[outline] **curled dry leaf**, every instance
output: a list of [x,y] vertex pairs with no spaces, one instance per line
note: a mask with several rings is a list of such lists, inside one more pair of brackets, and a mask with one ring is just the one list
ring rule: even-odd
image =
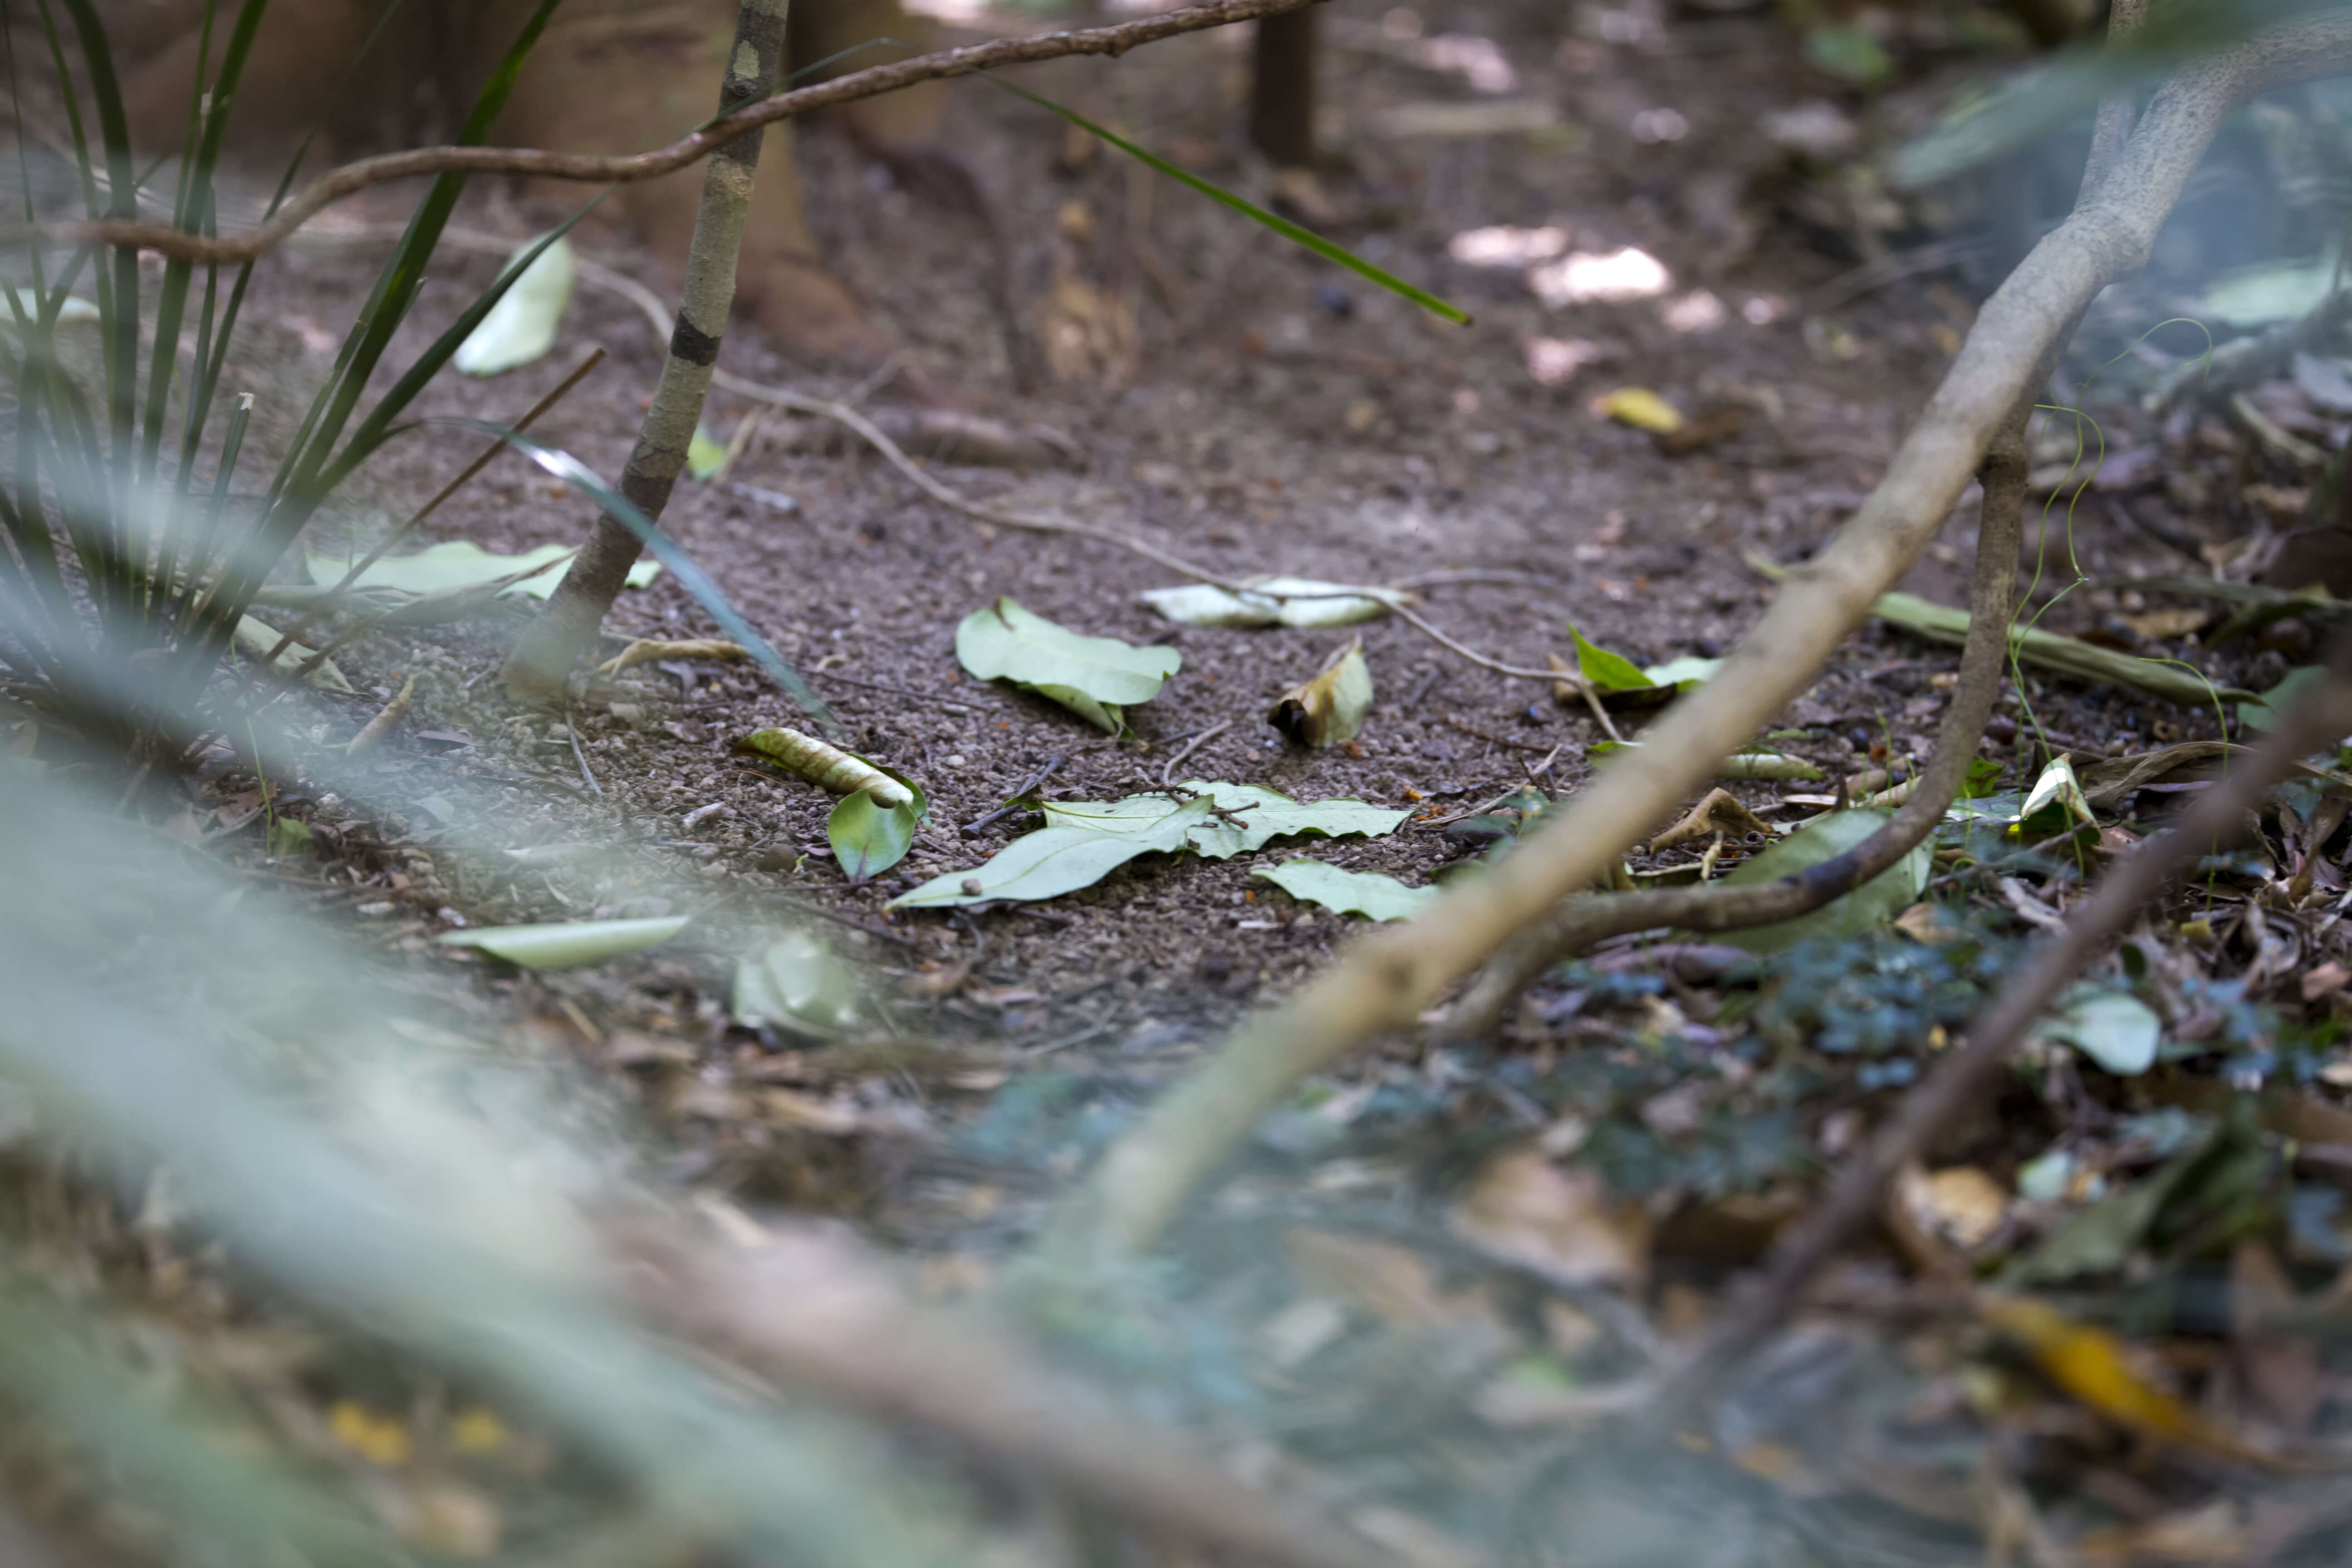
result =
[[1708,837],[1720,833],[1740,837],[1751,833],[1771,834],[1773,830],[1728,791],[1718,787],[1701,799],[1683,818],[1651,840],[1648,852],[1654,855],[1696,839]]
[[1988,1173],[1974,1166],[1955,1166],[1931,1172],[1915,1164],[1906,1167],[1897,1179],[1896,1195],[1914,1222],[1929,1233],[1964,1250],[1972,1250],[1990,1239],[2000,1227],[2008,1211],[2008,1194]]
[[844,795],[861,792],[871,795],[876,805],[886,808],[909,805],[915,798],[912,789],[867,761],[788,727],[763,728],[734,742],[730,749],[771,761],[823,787]]
[[1371,674],[1363,657],[1360,636],[1336,653],[1317,676],[1282,694],[1268,712],[1268,721],[1291,742],[1318,749],[1343,743],[1356,737],[1375,696]]
[[346,748],[346,755],[359,756],[374,750],[397,724],[409,707],[414,694],[415,680],[413,675],[405,679],[400,689],[371,721],[354,736]]
[[735,661],[750,658],[750,651],[727,639],[700,639],[669,640],[640,638],[633,640],[622,652],[597,667],[600,673],[613,675],[641,664],[668,659],[684,660]]

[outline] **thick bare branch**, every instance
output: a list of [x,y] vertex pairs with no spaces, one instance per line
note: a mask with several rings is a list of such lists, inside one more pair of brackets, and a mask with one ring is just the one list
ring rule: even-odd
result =
[[1135,47],[1180,35],[1301,9],[1318,0],[1212,0],[1112,26],[990,41],[868,68],[753,102],[665,147],[632,155],[602,156],[518,148],[445,147],[417,149],[356,161],[331,171],[292,197],[271,220],[244,236],[213,238],[156,225],[85,220],[0,228],[0,245],[127,245],[203,264],[238,264],[271,250],[323,209],[376,184],[443,173],[508,174],[594,183],[629,183],[673,173],[769,124],[838,104],[895,91],[923,81],[1076,55],[1118,56]]
[[1418,1017],[1449,986],[1561,898],[1594,884],[1621,852],[1706,780],[1724,756],[1798,694],[1943,524],[1997,428],[2032,389],[2041,367],[2101,288],[2143,263],[2156,235],[2228,112],[2266,84],[2335,71],[2352,57],[2352,16],[2328,13],[2272,30],[2179,73],[2158,92],[2108,176],[2068,221],[2044,238],[1983,308],[1958,357],[1870,500],[1822,554],[1799,571],[1722,670],[1670,710],[1646,739],[1488,875],[1449,894],[1430,912],[1368,937],[1313,984],[1237,1031],[1204,1068],[1165,1098],[1103,1162],[1060,1217],[1058,1240],[1139,1247],[1158,1233],[1200,1179],[1305,1075]]

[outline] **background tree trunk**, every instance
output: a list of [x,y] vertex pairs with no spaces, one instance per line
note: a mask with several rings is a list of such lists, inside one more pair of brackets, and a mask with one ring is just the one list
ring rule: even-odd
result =
[[1316,9],[1312,7],[1261,18],[1256,25],[1249,134],[1252,144],[1279,167],[1311,166],[1315,156],[1317,33]]

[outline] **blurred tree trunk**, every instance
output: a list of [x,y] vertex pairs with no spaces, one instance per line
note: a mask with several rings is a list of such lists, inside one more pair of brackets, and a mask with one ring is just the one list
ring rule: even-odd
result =
[[1248,120],[1251,143],[1278,167],[1308,167],[1315,160],[1317,44],[1316,9],[1310,7],[1259,19],[1255,26],[1253,91]]

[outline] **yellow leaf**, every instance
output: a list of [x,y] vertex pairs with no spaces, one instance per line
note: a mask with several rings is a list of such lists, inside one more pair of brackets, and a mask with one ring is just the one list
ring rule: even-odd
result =
[[510,1441],[510,1434],[498,1415],[488,1409],[478,1406],[462,1410],[451,1420],[448,1436],[451,1447],[457,1453],[471,1456],[484,1456],[495,1454],[505,1448]]
[[329,1410],[329,1427],[339,1442],[371,1463],[386,1468],[397,1468],[409,1462],[414,1448],[406,1428],[397,1417],[378,1415],[354,1400],[339,1400]]
[[1596,397],[1591,407],[1596,415],[1657,435],[1672,435],[1684,428],[1685,417],[1659,394],[1643,387],[1624,387]]

